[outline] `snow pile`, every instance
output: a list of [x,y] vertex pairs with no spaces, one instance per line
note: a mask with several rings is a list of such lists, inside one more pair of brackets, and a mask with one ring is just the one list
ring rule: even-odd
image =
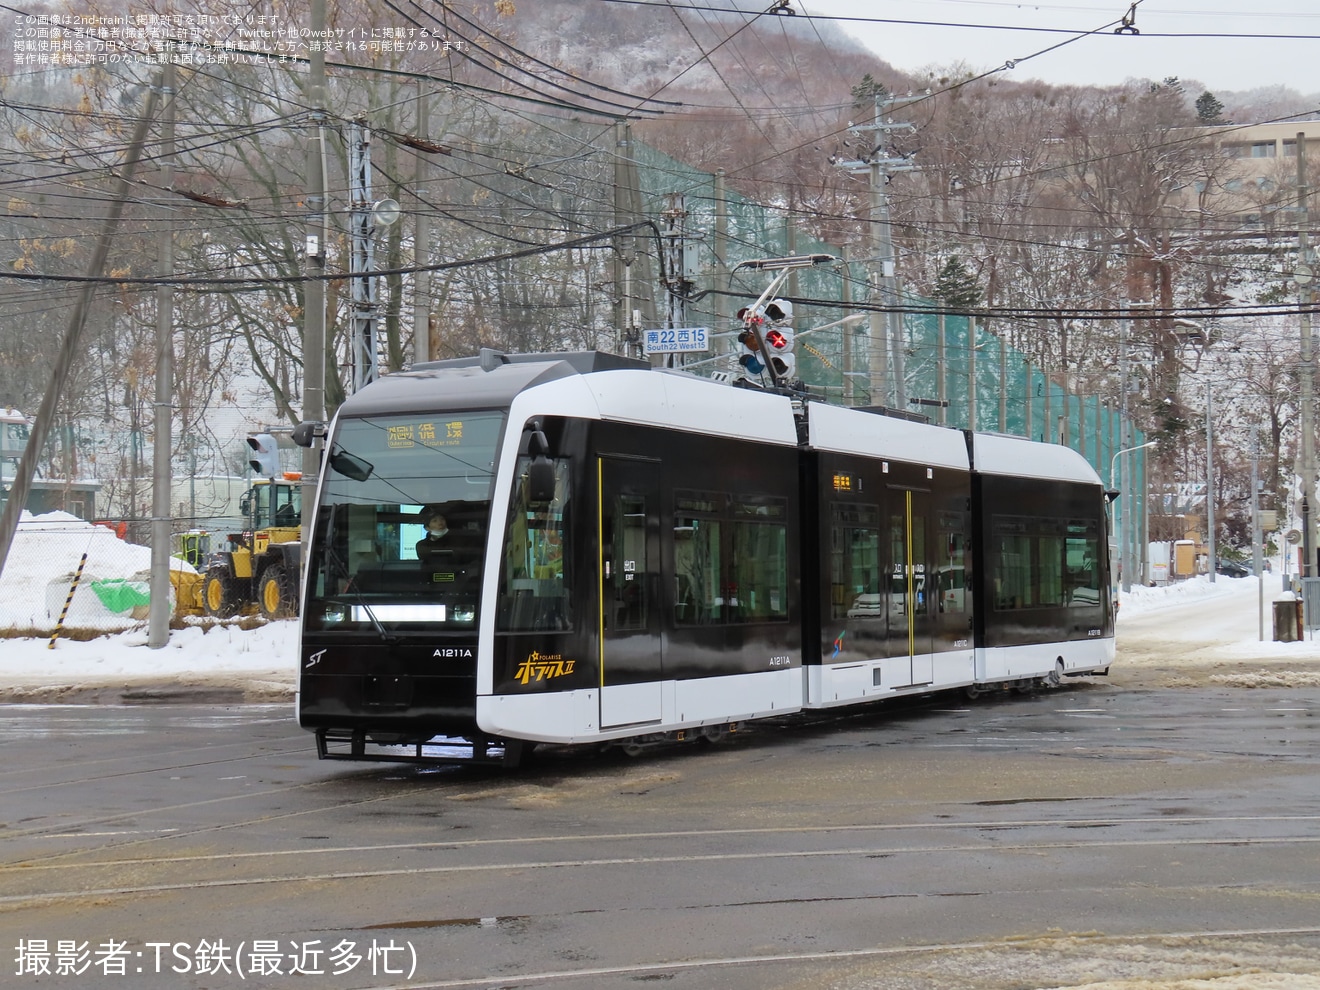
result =
[[116,685],[228,686],[265,699],[291,696],[295,679],[299,623],[285,619],[245,630],[235,623],[205,627],[200,625],[170,632],[167,644],[159,649],[148,648],[145,628],[84,642],[55,639],[53,650],[49,639],[0,639],[0,689],[12,698],[35,697],[50,701],[77,696],[77,691],[91,686]]
[[[128,628],[145,618],[149,598],[150,548],[125,542],[114,531],[59,511],[36,516],[23,512],[0,577],[0,628],[53,630],[68,602],[65,626],[111,630]],[[86,557],[72,601],[68,595],[85,553]],[[173,559],[171,567],[193,571],[185,562]]]
[[1214,584],[1202,576],[1160,588],[1136,587],[1121,594],[1117,625],[1117,656],[1111,675],[1112,682],[1130,687],[1170,687],[1214,685],[1237,688],[1291,688],[1320,686],[1320,642],[1309,631],[1297,642],[1274,641],[1274,602],[1285,601],[1295,610],[1296,602],[1291,592],[1282,592],[1282,580],[1277,573],[1264,575],[1263,582],[1254,577],[1232,578],[1217,574]]
[[[1226,597],[1240,592],[1249,584],[1253,591],[1257,586],[1256,577],[1232,578],[1217,574],[1213,584],[1204,574],[1182,581],[1171,583],[1161,587],[1150,587],[1135,585],[1128,591],[1120,591],[1120,622],[1122,617],[1207,599]],[[1280,577],[1268,574],[1264,579],[1271,593],[1277,593],[1281,586]]]

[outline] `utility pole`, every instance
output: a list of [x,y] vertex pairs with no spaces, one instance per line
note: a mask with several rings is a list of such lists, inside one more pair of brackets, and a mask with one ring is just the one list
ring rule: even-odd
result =
[[1302,481],[1303,562],[1300,574],[1302,578],[1314,576],[1314,554],[1317,544],[1313,504],[1315,500],[1317,475],[1315,443],[1314,362],[1310,308],[1313,302],[1308,237],[1309,216],[1305,150],[1306,144],[1305,131],[1296,135],[1298,222],[1298,259],[1296,280],[1299,286],[1300,358],[1300,410]]
[[[714,257],[715,261],[714,280],[716,287],[722,291],[728,284],[728,208],[725,170],[721,168],[716,171],[714,182],[715,207],[714,226]],[[723,332],[730,319],[730,305],[728,299],[721,291],[714,295],[714,320],[716,333]]]
[[1025,370],[1025,395],[1026,399],[1024,413],[1024,435],[1029,439],[1034,439],[1034,422],[1033,418],[1034,396],[1033,388],[1034,372],[1033,364],[1029,358],[1024,358]]
[[364,119],[357,119],[350,126],[351,256],[350,272],[351,292],[351,321],[350,354],[353,393],[379,378],[379,359],[377,343],[377,294],[374,273],[374,226],[372,222],[370,132]]
[[[325,123],[326,85],[324,46],[311,45],[307,100],[311,108],[309,119],[311,130],[306,149],[305,175],[307,213],[305,235],[305,268],[308,279],[304,284],[303,371],[302,418],[304,422],[322,422],[326,419],[325,398],[326,336],[325,264],[328,236],[326,209]],[[309,543],[314,521],[314,498],[320,470],[320,450],[308,446],[302,451],[301,506],[302,561],[309,560]],[[312,38],[323,38],[326,24],[325,0],[310,0],[310,29]]]
[[[1120,300],[1119,341],[1120,404],[1118,450],[1133,447],[1128,408],[1129,383],[1128,341],[1130,320],[1127,311],[1127,299]],[[1119,549],[1123,592],[1131,589],[1131,532],[1134,528],[1131,521],[1133,496],[1129,476],[1130,472],[1128,466],[1120,465],[1122,469],[1120,491],[1117,508],[1121,521],[1122,542]]]
[[937,317],[938,333],[938,387],[937,396],[939,403],[938,421],[941,426],[947,425],[947,408],[948,404],[947,385],[947,358],[946,315],[942,311]]
[[[174,274],[173,210],[161,210],[161,228],[158,235],[158,276],[161,280],[157,287],[155,399],[153,409],[153,498],[151,528],[150,594],[148,616],[148,646],[152,649],[164,648],[169,638],[169,595],[172,528],[171,512],[172,480],[171,462],[173,398],[173,287],[168,281]],[[167,43],[161,83],[162,93],[161,188],[167,193],[172,189],[175,146],[176,86],[176,68],[173,49]]]
[[[883,147],[885,137],[894,130],[914,130],[913,124],[888,122],[883,118],[886,109],[896,104],[908,102],[907,98],[885,98],[878,91],[874,95],[874,123],[850,126],[849,131],[856,134],[869,133],[874,136],[872,152],[862,159],[833,162],[837,166],[869,176],[870,190],[871,259],[870,302],[879,305],[882,311],[872,311],[870,321],[871,404],[907,408],[903,338],[903,315],[900,311],[888,192],[888,184],[893,173],[916,169],[903,157],[891,157]],[[892,389],[888,373],[890,366],[893,370]]]
[[1214,470],[1213,455],[1212,398],[1211,385],[1208,381],[1206,387],[1206,455],[1207,459],[1206,470],[1206,506],[1207,528],[1208,570],[1210,583],[1215,583],[1217,566],[1215,506]]
[[[414,255],[417,271],[415,276],[413,329],[414,335],[414,364],[431,360],[430,337],[431,304],[430,293],[430,271],[426,268],[430,260],[430,221],[422,195],[429,177],[429,163],[425,154],[419,150],[416,154],[414,194],[416,204]],[[429,103],[426,91],[427,80],[418,80],[418,137],[424,140],[429,137]]]
[[1264,642],[1264,588],[1263,565],[1263,538],[1260,525],[1259,502],[1259,476],[1260,434],[1258,429],[1252,432],[1250,465],[1251,471],[1250,485],[1251,505],[1251,530],[1253,570],[1258,580],[1258,624],[1259,641]]
[[[841,368],[842,390],[842,402],[845,407],[855,406],[855,395],[853,383],[853,340],[854,332],[852,326],[845,324],[842,328]],[[842,248],[841,259],[841,303],[845,314],[851,309],[852,297],[850,254],[850,246],[845,244]]]
[[999,382],[998,429],[1000,433],[1007,433],[1007,344],[1005,336],[998,336],[999,348]]
[[[635,281],[634,274],[640,275],[638,236],[634,229],[617,236],[614,243],[614,278],[616,289],[615,325],[619,334],[616,345],[617,353],[635,357],[639,350],[639,327],[636,315],[639,308],[636,304]],[[638,207],[640,196],[634,196],[633,181],[631,128],[627,120],[616,123],[616,152],[614,160],[614,198],[615,224],[621,228],[635,223],[640,219]]]
[[[690,268],[688,261],[690,246],[686,222],[689,215],[686,209],[684,195],[680,193],[669,193],[666,197],[668,205],[664,213],[667,228],[664,239],[666,258],[664,282],[665,288],[665,324],[668,329],[687,327],[687,304],[693,285],[688,276]],[[686,356],[679,355],[680,364],[686,360]],[[672,363],[674,355],[667,356]]]
[[968,316],[968,377],[967,381],[968,395],[968,429],[975,431],[977,427],[977,381],[976,358],[977,351],[976,338],[976,320],[975,316]]

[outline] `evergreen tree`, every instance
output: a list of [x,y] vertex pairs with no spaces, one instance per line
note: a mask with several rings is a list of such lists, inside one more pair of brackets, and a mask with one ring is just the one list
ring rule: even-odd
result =
[[1215,125],[1227,123],[1223,118],[1224,105],[1210,91],[1205,91],[1195,101],[1196,114],[1198,123],[1202,125]]
[[959,309],[973,307],[981,301],[981,292],[975,275],[971,272],[957,255],[951,255],[944,264],[937,275],[933,291],[934,297],[943,302],[948,308]]
[[883,100],[890,95],[888,89],[881,83],[875,80],[871,74],[867,73],[858,85],[852,87],[851,92],[854,108],[872,107],[876,98]]

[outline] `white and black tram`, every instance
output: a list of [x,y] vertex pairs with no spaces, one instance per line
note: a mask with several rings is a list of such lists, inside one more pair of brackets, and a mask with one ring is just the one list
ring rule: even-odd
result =
[[430,363],[376,381],[345,401],[329,430],[301,429],[300,440],[327,433],[305,588],[297,710],[324,758],[418,760],[435,758],[443,739],[466,739],[474,757],[514,761],[527,743],[645,742],[718,735],[747,720],[941,690],[1034,685],[1109,669],[1114,650],[1104,486],[1086,460],[1066,447],[961,431],[712,381],[603,354],[500,355],[485,351],[480,358]]

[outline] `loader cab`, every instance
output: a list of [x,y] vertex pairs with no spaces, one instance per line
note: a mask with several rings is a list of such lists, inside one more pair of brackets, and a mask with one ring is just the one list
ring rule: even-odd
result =
[[295,479],[281,480],[260,479],[240,498],[239,509],[245,521],[245,528],[252,531],[268,528],[289,528],[298,526],[301,518],[301,483]]
[[295,473],[286,473],[282,478],[257,480],[240,498],[239,506],[244,528],[242,532],[228,534],[228,547],[213,552],[208,560],[202,591],[202,606],[207,615],[225,619],[241,612],[257,611],[268,618],[283,618],[295,614],[298,606],[301,551],[301,476]]

